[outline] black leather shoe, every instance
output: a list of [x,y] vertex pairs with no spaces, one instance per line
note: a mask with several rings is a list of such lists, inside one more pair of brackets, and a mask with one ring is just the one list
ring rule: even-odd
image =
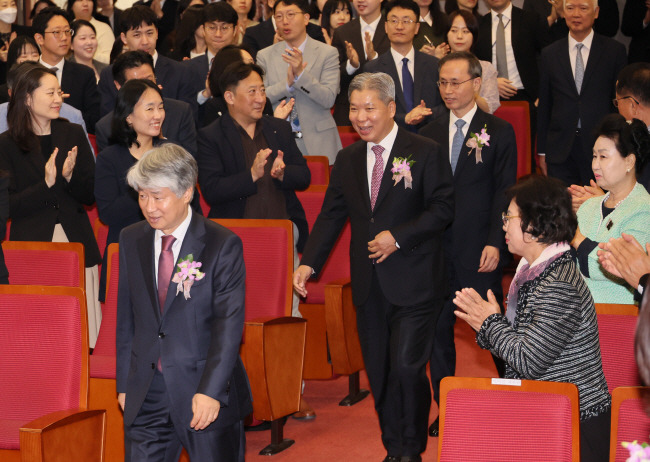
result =
[[435,418],[437,419],[430,425],[428,432],[429,430],[429,436],[432,437],[438,437],[439,435],[439,418]]
[[402,458],[398,456],[386,456],[383,462],[401,462]]

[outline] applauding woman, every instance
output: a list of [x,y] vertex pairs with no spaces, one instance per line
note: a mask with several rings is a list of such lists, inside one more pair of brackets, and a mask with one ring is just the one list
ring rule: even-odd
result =
[[36,63],[29,63],[33,67],[25,72],[14,85],[8,108],[8,131],[0,135],[0,170],[4,170],[10,174],[9,195],[12,240],[26,241],[79,242],[85,246],[86,288],[90,342],[90,346],[94,347],[101,320],[101,311],[97,298],[97,265],[101,260],[97,244],[84,205],[94,204],[94,162],[89,143],[81,126],[59,119],[59,113],[62,103],[61,88],[54,72]]

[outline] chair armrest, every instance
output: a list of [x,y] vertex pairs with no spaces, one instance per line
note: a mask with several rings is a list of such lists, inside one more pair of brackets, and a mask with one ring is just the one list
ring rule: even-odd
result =
[[241,347],[240,353],[249,377],[253,399],[254,417],[260,420],[274,420],[299,411],[306,336],[306,320],[294,317],[283,317],[277,318],[263,317],[245,322],[244,336],[245,340]]
[[26,461],[43,461],[54,462],[76,460],[82,460],[91,462],[104,460],[104,455],[106,420],[106,410],[89,410],[78,409],[53,412],[30,422],[20,429],[20,440],[21,460]]
[[356,317],[356,309],[352,301],[352,291],[349,277],[330,282],[325,287],[325,311],[327,327],[328,344],[333,368],[335,373],[343,375],[350,375],[364,369],[364,365],[358,335]]

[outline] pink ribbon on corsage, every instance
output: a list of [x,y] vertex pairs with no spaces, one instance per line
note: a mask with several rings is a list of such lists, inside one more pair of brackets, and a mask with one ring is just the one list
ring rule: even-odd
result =
[[396,157],[393,161],[393,166],[391,170],[393,174],[392,178],[394,181],[394,187],[404,178],[404,183],[405,189],[412,189],[412,183],[411,166],[416,162],[411,160],[411,155],[407,158]]
[[178,271],[174,275],[172,282],[177,283],[177,288],[176,295],[182,291],[186,300],[190,298],[190,289],[195,281],[201,280],[206,274],[200,271],[202,263],[193,261],[193,255],[190,254],[177,264]]
[[483,129],[482,129],[480,134],[471,133],[469,138],[466,144],[466,146],[471,148],[468,155],[471,155],[472,151],[476,150],[476,163],[482,162],[482,158],[481,154],[483,146],[489,146],[490,135],[486,131],[487,126],[485,124]]

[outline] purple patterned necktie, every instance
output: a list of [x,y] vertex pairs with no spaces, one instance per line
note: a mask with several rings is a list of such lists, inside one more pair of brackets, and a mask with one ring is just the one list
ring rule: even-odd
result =
[[380,187],[383,174],[384,170],[384,167],[382,155],[384,151],[383,147],[379,145],[376,145],[371,148],[374,153],[376,157],[374,166],[372,171],[371,186],[371,210],[374,210],[375,205]]
[[158,267],[158,295],[161,313],[162,313],[174,265],[174,258],[172,248],[172,246],[176,239],[173,235],[162,236],[161,254],[160,252]]

